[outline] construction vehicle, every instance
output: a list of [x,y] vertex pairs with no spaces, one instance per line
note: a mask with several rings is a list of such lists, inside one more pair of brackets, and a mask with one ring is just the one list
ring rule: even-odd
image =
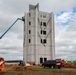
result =
[[5,64],[4,58],[0,57],[0,71],[3,72],[4,72]]
[[56,68],[60,69],[62,67],[62,63],[60,61],[52,60],[47,60],[46,62],[42,63],[42,65],[45,69],[45,67],[54,68],[52,69]]
[[25,62],[24,61],[20,61],[19,64],[19,66],[25,66]]
[[24,17],[20,18],[17,18],[17,20],[5,31],[0,37],[1,40],[3,36],[13,27],[18,20],[20,20],[24,21]]
[[65,61],[61,59],[56,59],[57,62],[61,62],[61,66],[64,67],[65,63]]

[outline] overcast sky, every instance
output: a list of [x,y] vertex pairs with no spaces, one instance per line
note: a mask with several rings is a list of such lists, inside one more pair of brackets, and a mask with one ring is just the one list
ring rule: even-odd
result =
[[[55,47],[56,54],[56,58],[61,58],[67,60],[76,60],[76,0],[0,0],[0,37],[8,28],[17,18],[22,18],[20,17],[24,16],[24,12],[28,12],[29,10],[29,6],[28,8],[29,4],[37,5],[35,4],[39,3],[39,10],[41,11],[50,12],[54,12],[55,16],[54,15],[55,19],[55,38],[56,42],[55,40],[56,48]],[[4,57],[6,61],[7,60],[19,60],[23,59],[23,23],[22,21],[18,21],[6,35],[1,39],[0,40],[0,57]]]

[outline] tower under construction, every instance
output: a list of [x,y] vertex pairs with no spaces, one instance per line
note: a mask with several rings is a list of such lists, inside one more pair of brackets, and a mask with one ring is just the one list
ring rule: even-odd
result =
[[24,40],[23,49],[24,47],[23,54],[23,60],[26,62],[31,62],[36,64],[40,64],[48,60],[52,60],[55,59],[55,34],[54,19],[54,15],[52,11],[51,13],[47,12],[39,11],[39,4],[35,5],[29,5],[29,12],[24,14],[25,21],[24,22]]

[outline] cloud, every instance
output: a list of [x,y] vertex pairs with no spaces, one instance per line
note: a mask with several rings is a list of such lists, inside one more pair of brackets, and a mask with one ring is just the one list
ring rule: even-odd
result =
[[[45,11],[57,11],[57,12],[63,9],[63,10],[65,9],[68,10],[70,8],[76,5],[76,0],[71,0],[69,1],[69,0],[56,0],[55,2],[54,0],[46,0],[44,1],[44,0],[17,0],[15,1],[15,0],[12,0],[10,1],[10,0],[5,1],[5,0],[1,0],[2,1],[2,4],[1,4],[3,7],[0,7],[3,11],[5,11],[5,9],[7,9],[7,11],[6,12],[15,13],[16,15],[17,13],[23,13],[23,12],[28,11],[28,6],[29,4],[36,4],[39,3],[40,4],[40,10],[44,11],[45,10]],[[69,2],[69,3],[68,2]],[[3,4],[3,5],[2,4]],[[10,11],[11,11],[11,12]]]
[[[56,23],[60,24],[61,25],[68,25],[76,19],[76,13],[71,12],[73,11],[69,12],[65,11],[67,12],[62,12],[61,10],[61,15],[58,16],[57,14],[57,18]],[[60,12],[59,11],[59,13],[60,13]]]
[[[62,29],[64,30],[63,33],[62,33],[58,35],[59,37],[56,38],[56,53],[57,53],[57,57],[63,58],[63,59],[69,59],[69,60],[72,59],[72,60],[75,60],[76,59],[75,57],[76,57],[76,50],[75,49],[76,49],[76,35],[75,34],[76,34],[76,31],[75,28],[76,28],[76,22],[75,22],[69,25],[70,25],[65,27],[65,28]],[[71,56],[73,56],[71,57]],[[65,29],[65,30],[64,29]],[[66,56],[66,57],[65,56]],[[75,56],[75,57],[74,56]],[[71,58],[70,57],[71,57]],[[73,58],[72,58],[73,57]]]
[[4,59],[6,60],[22,60],[23,58],[23,52],[21,48],[0,48],[0,57],[6,58]]
[[[55,27],[56,37],[55,35],[56,39],[56,56],[59,58],[70,59],[71,56],[73,58],[71,59],[76,59],[75,56],[74,58],[76,51],[75,52],[76,39],[75,41],[76,35],[75,36],[76,32],[76,25],[75,27],[76,23],[75,21],[76,17],[76,0],[54,0],[56,1],[52,0],[0,0],[0,37],[17,18],[24,16],[24,12],[28,12],[29,8],[29,4],[34,4],[35,6],[38,2],[39,4],[40,11],[53,12],[54,12],[55,16]],[[23,59],[23,23],[22,21],[18,21],[10,30],[1,40],[0,38],[0,56],[4,57],[6,60],[15,59]]]
[[76,58],[76,50],[74,49],[76,49],[75,45],[76,47],[76,39],[75,41],[76,35],[75,36],[76,32],[76,17],[75,8],[73,8],[73,10],[72,8],[70,12],[65,11],[61,11],[58,16],[57,14],[56,17],[56,58],[61,58],[67,60],[67,59],[70,60],[76,60],[75,56]]
[[76,6],[74,7],[73,8],[73,12],[76,13]]

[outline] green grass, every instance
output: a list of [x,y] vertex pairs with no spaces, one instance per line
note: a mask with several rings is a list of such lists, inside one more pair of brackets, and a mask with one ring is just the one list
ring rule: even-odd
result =
[[48,69],[35,69],[31,70],[19,71],[13,71],[15,70],[4,72],[6,73],[0,73],[0,75],[76,75],[76,70],[68,70],[56,69],[50,69],[46,68]]

